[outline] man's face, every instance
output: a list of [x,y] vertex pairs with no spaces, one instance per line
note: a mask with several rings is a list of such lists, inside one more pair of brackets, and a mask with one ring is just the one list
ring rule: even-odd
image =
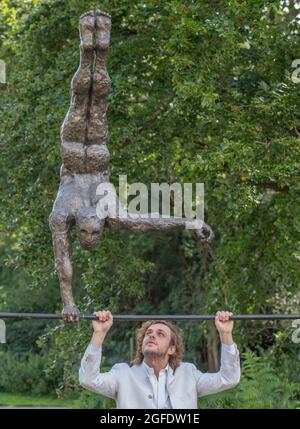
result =
[[172,355],[176,350],[175,346],[170,346],[171,338],[171,331],[169,327],[161,323],[157,323],[150,326],[147,330],[144,337],[142,345],[142,352],[145,357],[154,358],[162,358]]

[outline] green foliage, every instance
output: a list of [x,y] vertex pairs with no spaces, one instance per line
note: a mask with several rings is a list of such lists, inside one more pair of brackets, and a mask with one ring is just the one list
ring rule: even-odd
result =
[[0,406],[26,407],[42,406],[43,407],[62,407],[69,408],[73,405],[72,401],[69,402],[64,400],[64,402],[56,397],[48,395],[46,396],[37,395],[37,396],[21,394],[15,394],[1,393],[0,391]]
[[[242,378],[239,385],[231,391],[226,391],[219,394],[206,397],[201,399],[199,404],[200,408],[232,408],[239,409],[243,408],[254,409],[276,409],[299,408],[300,403],[299,396],[300,392],[299,383],[291,382],[283,368],[276,366],[274,361],[268,353],[261,357],[256,356],[254,353],[248,351],[243,354]],[[292,368],[295,372],[296,367]]]
[[80,409],[111,409],[115,408],[115,401],[111,399],[95,393],[86,390],[81,393],[79,398],[73,402],[71,408]]
[[37,395],[54,394],[56,385],[61,375],[57,369],[55,374],[51,373],[51,378],[47,376],[48,372],[47,365],[47,356],[34,353],[30,353],[25,357],[19,356],[9,351],[0,351],[1,366],[0,367],[0,391],[10,393],[17,393]]

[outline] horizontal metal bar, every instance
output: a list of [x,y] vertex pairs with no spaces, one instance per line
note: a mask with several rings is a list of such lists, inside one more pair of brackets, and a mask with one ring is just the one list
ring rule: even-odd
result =
[[[206,321],[215,319],[215,315],[137,315],[117,314],[113,314],[114,321],[135,321],[158,320],[188,321]],[[233,320],[269,320],[292,319],[300,319],[300,314],[244,314],[240,315],[234,315],[230,318]],[[64,319],[64,314],[31,313],[18,313],[0,312],[0,319]],[[90,320],[97,319],[94,314],[80,314],[79,318],[82,320],[88,319]]]

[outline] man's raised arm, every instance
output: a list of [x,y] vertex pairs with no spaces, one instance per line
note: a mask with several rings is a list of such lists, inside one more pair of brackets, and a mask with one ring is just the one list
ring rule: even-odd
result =
[[193,371],[197,381],[197,392],[199,397],[220,392],[231,388],[237,385],[240,380],[240,363],[239,352],[236,345],[233,340],[232,334],[234,321],[230,320],[231,312],[221,311],[217,311],[215,318],[215,324],[220,336],[221,346],[221,366],[219,371],[214,373],[203,373],[194,366]]
[[79,370],[79,381],[82,386],[87,389],[114,399],[116,398],[118,386],[118,381],[117,372],[123,364],[116,364],[110,371],[103,373],[99,369],[101,361],[102,351],[102,345],[107,333],[113,324],[113,317],[110,311],[100,311],[95,313],[99,320],[93,320],[92,323],[94,332],[90,343],[87,348],[81,361],[81,366]]

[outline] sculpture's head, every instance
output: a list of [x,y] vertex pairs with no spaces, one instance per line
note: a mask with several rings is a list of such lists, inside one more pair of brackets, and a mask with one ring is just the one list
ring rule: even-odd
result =
[[89,208],[82,208],[77,212],[76,219],[76,224],[78,236],[81,246],[86,250],[92,250],[96,245],[99,239],[104,226],[105,220],[101,219],[97,216],[95,208],[87,207]]

